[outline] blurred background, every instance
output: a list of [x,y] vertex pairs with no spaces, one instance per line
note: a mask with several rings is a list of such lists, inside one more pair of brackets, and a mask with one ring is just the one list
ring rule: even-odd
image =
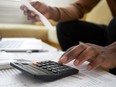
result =
[[[25,16],[24,16],[22,11],[20,10],[21,0],[0,0],[0,23],[13,23],[18,24],[16,23],[25,24],[31,24],[31,22],[27,20]],[[37,0],[45,3],[47,2],[48,5],[57,6],[63,6],[73,2],[73,1],[77,1],[75,0]],[[36,0],[31,0],[34,1]]]

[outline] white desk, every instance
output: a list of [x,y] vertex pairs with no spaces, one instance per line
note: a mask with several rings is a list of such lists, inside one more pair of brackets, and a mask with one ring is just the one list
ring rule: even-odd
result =
[[48,43],[42,42],[43,47],[42,45],[43,49],[43,50],[54,51],[58,51],[58,49],[52,46],[47,44]]
[[[35,79],[27,76],[23,74],[18,70],[16,69],[12,69],[0,70],[0,87],[116,87],[116,76],[113,75],[105,71],[101,70],[95,70],[90,72],[85,70],[86,66],[86,64],[85,62],[82,66],[78,67],[77,67],[80,71],[79,73],[72,76],[67,77],[62,79],[50,82],[44,82],[38,79]],[[59,57],[63,54],[59,52],[49,52],[47,53],[17,53],[13,54],[7,53],[3,53],[4,57],[6,56],[6,57],[18,59],[18,58],[21,59],[38,60],[38,61],[49,60],[58,61]],[[67,65],[74,67],[72,63],[70,63]]]

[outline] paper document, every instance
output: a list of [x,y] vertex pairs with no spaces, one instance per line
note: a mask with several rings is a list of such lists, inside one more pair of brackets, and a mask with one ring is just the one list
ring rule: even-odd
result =
[[[84,64],[77,68],[80,70],[79,73],[71,76],[54,81],[50,82],[45,82],[38,79],[35,79],[24,74],[18,70],[16,69],[12,69],[0,70],[0,87],[116,87],[116,76],[113,75],[105,71],[98,69],[99,70],[87,71],[86,68],[86,64],[88,63],[84,63]],[[30,53],[32,54],[26,53],[21,53],[21,54],[19,53],[11,54],[15,56],[13,58],[17,59],[34,60],[40,61],[49,60],[58,61],[58,60],[63,53],[61,52],[50,52],[46,53]],[[68,64],[67,65],[74,67],[73,64],[74,63],[70,63]]]
[[46,17],[38,11],[32,6],[28,0],[21,0],[22,4],[23,4],[29,8],[29,9],[33,11],[39,16],[41,21],[42,21],[46,28],[47,27],[48,29],[52,29],[53,27]]
[[12,57],[14,56],[11,54],[7,54],[6,56],[6,53],[0,53],[0,70],[3,69],[11,68],[10,63],[11,62],[15,61],[12,59],[16,59]]

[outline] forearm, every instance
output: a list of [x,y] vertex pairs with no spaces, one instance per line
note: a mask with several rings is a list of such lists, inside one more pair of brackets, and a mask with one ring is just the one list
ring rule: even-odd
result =
[[66,7],[62,7],[58,8],[60,16],[58,21],[66,21],[78,19],[83,17],[83,15],[92,10],[92,8],[96,6],[100,0],[77,0],[75,3],[71,4],[70,5]]

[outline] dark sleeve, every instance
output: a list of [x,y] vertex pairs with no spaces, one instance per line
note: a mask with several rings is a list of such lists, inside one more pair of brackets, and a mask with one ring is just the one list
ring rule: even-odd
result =
[[115,75],[116,75],[116,68],[112,69],[110,69],[109,72]]

